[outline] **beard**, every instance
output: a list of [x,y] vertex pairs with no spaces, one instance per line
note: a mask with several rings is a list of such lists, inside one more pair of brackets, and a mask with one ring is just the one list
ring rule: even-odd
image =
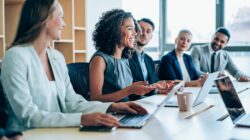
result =
[[219,51],[221,48],[216,45],[216,43],[212,43],[211,45],[214,51]]
[[140,46],[144,47],[146,44],[145,43],[141,43],[139,40],[137,43],[138,46]]

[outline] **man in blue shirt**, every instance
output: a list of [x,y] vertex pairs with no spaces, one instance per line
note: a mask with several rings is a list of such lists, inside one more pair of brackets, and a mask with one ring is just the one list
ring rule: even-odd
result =
[[[155,27],[153,22],[149,19],[145,18],[140,19],[138,22],[141,28],[141,34],[140,34],[136,45],[135,46],[135,52],[134,52],[132,57],[129,61],[133,77],[134,81],[134,82],[139,81],[148,81],[149,84],[152,84],[158,81],[158,79],[154,64],[153,60],[149,55],[144,52],[144,46],[146,46],[152,38],[153,36],[153,32]],[[130,98],[130,100],[134,100],[142,98],[141,96],[137,95],[131,95]],[[155,91],[148,92],[150,93],[145,94],[145,96],[148,96],[152,95],[156,93]]]

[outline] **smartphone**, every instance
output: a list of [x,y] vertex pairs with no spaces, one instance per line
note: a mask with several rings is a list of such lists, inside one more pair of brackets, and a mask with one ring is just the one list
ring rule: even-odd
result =
[[98,132],[110,132],[116,130],[117,127],[113,127],[103,126],[80,126],[80,129],[78,130],[83,131]]

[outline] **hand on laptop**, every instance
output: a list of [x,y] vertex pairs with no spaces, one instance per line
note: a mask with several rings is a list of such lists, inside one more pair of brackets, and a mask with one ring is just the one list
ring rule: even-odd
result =
[[124,113],[135,114],[146,114],[148,113],[147,110],[140,105],[133,102],[121,102],[119,103],[113,103],[108,110],[108,112]]
[[92,113],[90,114],[83,114],[81,117],[81,125],[86,126],[108,126],[110,127],[115,126],[119,126],[119,121],[114,117],[113,116],[106,113]]
[[238,80],[240,82],[249,82],[249,77],[245,76],[241,76]]

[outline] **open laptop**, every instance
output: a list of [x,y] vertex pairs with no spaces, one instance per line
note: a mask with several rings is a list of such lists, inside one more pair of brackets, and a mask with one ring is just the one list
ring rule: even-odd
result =
[[224,76],[226,77],[222,77],[215,80],[215,83],[218,89],[223,101],[228,112],[230,117],[235,125],[240,126],[245,126],[250,127],[250,114],[246,114],[238,95],[232,82],[228,76]]
[[[237,93],[239,94],[248,89],[250,89],[250,84],[247,82],[239,82],[235,80],[234,82],[233,80],[233,84],[235,88]],[[216,86],[215,85],[211,88],[210,93],[211,94],[218,94],[219,92]]]
[[[175,85],[169,93],[161,103],[157,105],[154,104],[154,107],[153,112],[148,114],[142,115],[129,114],[123,115],[113,115],[116,116],[119,120],[121,129],[122,128],[142,128],[154,115],[157,112],[163,107],[165,102],[171,98],[178,90],[178,89],[183,88],[184,84],[184,82],[180,82],[176,85]],[[153,106],[153,104],[150,105]],[[143,104],[143,101],[142,102]]]
[[[207,78],[199,92],[196,96],[194,101],[192,107],[194,107],[202,103],[206,98],[209,93],[210,89],[211,89],[215,79],[217,79],[218,76],[220,72],[213,72],[215,73],[210,73]],[[173,98],[175,99],[169,100],[165,103],[165,107],[178,107],[177,98]]]

